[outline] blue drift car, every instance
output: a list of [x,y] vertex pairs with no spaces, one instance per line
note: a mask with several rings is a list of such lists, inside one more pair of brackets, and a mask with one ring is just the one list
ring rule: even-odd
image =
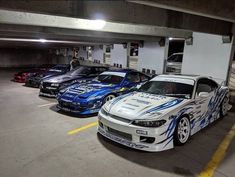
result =
[[150,77],[144,74],[134,70],[126,69],[127,70],[111,71],[106,71],[101,74],[96,78],[91,81],[84,83],[80,84],[78,83],[61,90],[60,91],[57,97],[58,103],[57,107],[61,110],[78,114],[82,115],[96,113],[100,110],[101,106],[108,101],[118,96],[129,92],[131,88],[136,86],[139,84],[144,83],[150,79]]

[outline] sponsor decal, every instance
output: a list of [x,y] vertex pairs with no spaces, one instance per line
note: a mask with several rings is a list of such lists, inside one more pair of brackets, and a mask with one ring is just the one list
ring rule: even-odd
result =
[[143,115],[157,111],[159,111],[170,108],[177,105],[183,101],[183,99],[175,99],[173,100],[158,106],[150,109],[146,111],[139,115],[139,116],[143,116]]

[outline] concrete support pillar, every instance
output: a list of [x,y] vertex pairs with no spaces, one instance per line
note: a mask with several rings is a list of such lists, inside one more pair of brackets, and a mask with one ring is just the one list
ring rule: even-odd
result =
[[230,86],[230,88],[235,89],[235,63],[234,59],[235,55],[235,38],[234,40],[235,34],[235,24],[233,24],[232,31],[233,36],[232,37],[232,47],[230,55],[230,59],[228,67],[227,77],[226,80],[226,84]]
[[82,48],[84,47],[80,47],[80,48],[78,52],[79,59],[81,57],[85,59],[86,61],[87,57],[87,51]]
[[93,61],[100,61],[98,62],[103,63],[104,51],[103,47],[102,47],[98,45],[96,46],[94,46],[94,50],[92,52],[92,57]]
[[127,55],[126,66],[128,69],[130,66],[130,56],[131,44],[129,41],[127,44],[127,51],[126,49],[127,52],[126,57]]
[[113,50],[112,48],[111,51],[111,65],[118,64],[118,66],[122,65],[123,68],[127,67],[127,49],[124,45],[120,44],[114,44]]
[[165,46],[160,46],[158,42],[144,42],[144,44],[143,48],[139,48],[139,53],[138,68],[141,72],[144,68],[146,73],[147,71],[148,70],[151,74],[155,69],[156,74],[162,74],[163,72],[164,64]]
[[185,44],[183,57],[182,70],[182,74],[193,74],[211,76],[213,77],[219,82],[227,80],[230,60],[231,56],[232,46],[232,42],[228,43],[227,42],[223,42],[222,37],[221,35],[215,35],[203,33],[194,32],[193,35],[193,43],[194,44],[190,45]]

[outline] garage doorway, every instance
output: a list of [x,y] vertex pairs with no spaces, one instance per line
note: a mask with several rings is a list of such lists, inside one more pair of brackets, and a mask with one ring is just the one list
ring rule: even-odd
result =
[[168,53],[167,58],[165,62],[165,67],[164,72],[170,74],[168,73],[176,74],[180,74],[181,72],[183,56],[184,47],[185,43],[185,40],[183,39],[179,39],[169,38],[169,42]]

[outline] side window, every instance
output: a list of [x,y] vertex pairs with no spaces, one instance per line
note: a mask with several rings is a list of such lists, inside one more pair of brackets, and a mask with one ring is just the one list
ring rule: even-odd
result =
[[149,80],[149,77],[143,74],[140,74],[140,76],[141,82],[145,82]]
[[127,80],[130,82],[136,83],[140,82],[140,78],[139,73],[135,72],[131,73],[130,72],[127,76]]
[[212,80],[209,80],[209,84],[211,87],[212,91],[216,90],[218,88],[218,84]]
[[82,74],[91,74],[91,68],[85,68],[82,72]]
[[99,68],[95,67],[92,67],[91,70],[91,74],[99,74],[100,72],[99,73]]
[[196,94],[198,95],[200,92],[207,92],[209,93],[215,90],[216,88],[217,90],[218,85],[213,81],[209,79],[205,79],[207,78],[203,79],[200,79],[197,84]]
[[105,69],[107,68],[100,67],[95,69],[97,70],[97,73],[101,73],[107,70]]

